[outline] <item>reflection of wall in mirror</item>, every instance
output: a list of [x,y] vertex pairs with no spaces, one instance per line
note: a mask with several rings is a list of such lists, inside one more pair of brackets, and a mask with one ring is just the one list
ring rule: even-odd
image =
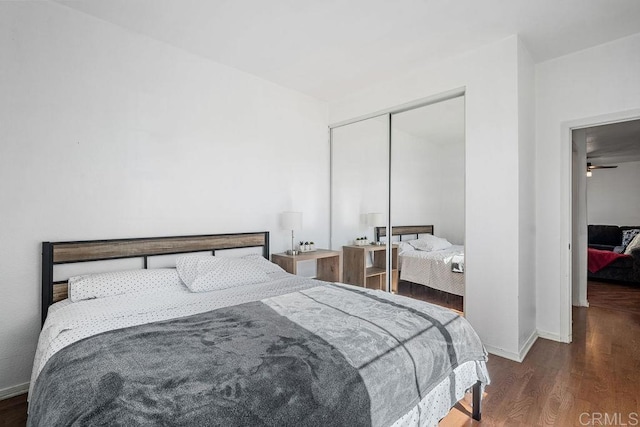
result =
[[340,250],[343,245],[353,245],[355,238],[365,236],[370,240],[374,239],[373,228],[367,225],[367,212],[387,212],[388,172],[388,129],[386,118],[374,118],[337,128],[332,130],[332,249]]
[[437,235],[446,238],[454,244],[464,244],[464,141],[448,141],[445,145],[426,140],[394,128],[392,135],[392,224],[397,225],[412,225],[433,224]]

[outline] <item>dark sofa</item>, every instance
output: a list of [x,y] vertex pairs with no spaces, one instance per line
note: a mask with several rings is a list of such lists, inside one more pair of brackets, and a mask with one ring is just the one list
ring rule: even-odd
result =
[[[595,273],[588,271],[588,278],[596,280],[606,280],[640,284],[640,249],[636,249],[631,254],[631,258],[626,257],[618,259]],[[588,225],[588,245],[590,248],[613,251],[617,247],[622,245],[623,234],[623,230],[630,229],[640,229],[640,226],[591,225]]]

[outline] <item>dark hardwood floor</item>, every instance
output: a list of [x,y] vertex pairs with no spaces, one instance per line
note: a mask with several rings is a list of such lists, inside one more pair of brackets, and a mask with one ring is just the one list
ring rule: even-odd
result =
[[640,287],[640,285],[636,285],[619,283],[611,283],[596,281],[589,281],[588,284],[587,294],[590,307],[612,308],[618,311],[624,311],[636,314],[640,314],[640,305],[637,297]]
[[452,309],[460,313],[463,311],[463,297],[452,294],[409,282],[403,281],[399,281],[398,286],[398,294],[418,299],[439,305],[448,308]]
[[0,400],[0,427],[12,427],[25,426],[27,417],[26,394],[24,394],[4,400]]
[[492,382],[487,388],[483,403],[483,418],[481,423],[474,422],[465,414],[455,409],[441,422],[441,426],[469,426],[473,425],[520,426],[552,425],[559,426],[625,426],[640,425],[640,401],[637,390],[640,383],[640,287],[594,282],[589,282],[588,287],[589,308],[573,307],[573,341],[570,345],[539,338],[521,364],[493,355],[489,356],[488,367]]
[[[489,357],[488,366],[492,382],[487,388],[483,401],[483,417],[481,423],[471,420],[468,405],[463,401],[441,422],[440,426],[468,426],[477,425],[500,426],[527,426],[548,425],[565,426],[640,425],[640,401],[637,390],[640,383],[640,287],[590,282],[588,289],[589,308],[574,307],[573,312],[573,343],[565,344],[539,338],[523,362],[518,363],[493,355]],[[0,402],[0,427],[24,426],[26,419],[26,396],[22,395]],[[414,296],[421,296],[420,291],[414,289]],[[405,293],[401,286],[400,293]]]

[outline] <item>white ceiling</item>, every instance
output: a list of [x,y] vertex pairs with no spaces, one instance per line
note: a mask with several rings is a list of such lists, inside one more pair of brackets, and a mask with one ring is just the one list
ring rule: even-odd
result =
[[54,0],[59,3],[136,32],[326,101],[333,101],[383,80],[515,34],[519,34],[537,62],[546,60],[632,34],[640,32],[640,0],[295,0]]

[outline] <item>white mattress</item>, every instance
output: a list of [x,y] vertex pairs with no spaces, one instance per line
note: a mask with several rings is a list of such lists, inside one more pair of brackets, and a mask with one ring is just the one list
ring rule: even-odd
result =
[[452,272],[452,268],[451,264],[454,258],[464,254],[464,246],[458,245],[454,245],[449,248],[432,252],[415,250],[400,252],[399,257],[400,279],[419,284],[432,288],[460,296],[464,296],[465,287],[464,274]]
[[[309,279],[284,273],[270,273],[272,281],[211,292],[193,293],[187,289],[129,295],[119,295],[111,297],[73,302],[66,300],[56,303],[49,308],[48,316],[41,332],[32,371],[30,391],[46,362],[57,352],[67,346],[84,338],[111,330],[200,313],[220,308],[263,299],[315,286]],[[450,376],[437,386],[410,411],[394,423],[395,427],[408,426],[433,426],[450,411],[451,383],[455,384],[455,392],[458,400],[464,396],[465,391],[481,377],[488,378],[485,364],[478,362],[468,362],[457,367]]]

